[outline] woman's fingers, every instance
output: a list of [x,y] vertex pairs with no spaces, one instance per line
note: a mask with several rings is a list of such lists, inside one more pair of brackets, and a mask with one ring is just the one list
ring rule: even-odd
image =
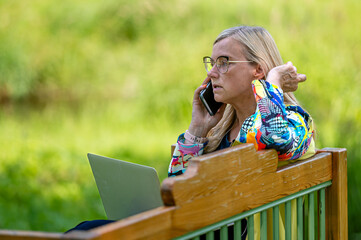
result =
[[287,62],[287,64],[285,64],[284,74],[287,75],[288,75],[292,78],[296,78],[297,76],[297,68],[291,63],[293,62]]
[[211,78],[207,76],[203,82],[202,85],[207,84],[211,79]]
[[201,86],[198,87],[195,91],[194,96],[194,100],[198,100],[197,101],[199,100],[199,95],[201,91],[205,88],[206,88],[206,87],[208,83],[211,79],[208,77],[206,77],[206,78],[203,82]]
[[284,92],[293,92],[297,90],[298,89],[298,85],[300,82],[304,82],[307,79],[305,74],[301,74],[297,73],[297,68],[294,66],[293,66],[292,62],[288,62],[282,66],[285,66],[279,70],[282,75],[282,88]]
[[299,82],[303,82],[306,81],[307,78],[305,74],[298,74],[297,77]]
[[298,85],[297,83],[295,84],[285,84],[283,87],[283,91],[286,92],[293,92],[297,90],[298,89]]
[[200,86],[195,90],[194,94],[193,101],[197,101],[196,102],[200,101],[199,98],[200,92],[204,89],[205,89],[207,85],[205,84],[204,84]]
[[298,89],[298,85],[301,81],[302,82],[306,81],[306,75],[302,74],[298,74],[297,78],[293,79],[288,79],[288,80],[284,82],[282,88],[284,92],[293,92],[297,90]]

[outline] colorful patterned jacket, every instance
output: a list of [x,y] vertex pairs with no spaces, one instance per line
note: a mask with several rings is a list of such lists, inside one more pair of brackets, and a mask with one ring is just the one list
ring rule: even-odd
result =
[[[222,140],[221,145],[218,149],[243,143],[254,143],[256,150],[267,149],[273,149],[277,150],[279,157],[279,161],[302,159],[313,155],[315,151],[313,137],[313,128],[312,119],[309,114],[300,107],[291,105],[285,106],[283,98],[283,93],[282,89],[263,80],[256,80],[252,82],[253,91],[257,102],[257,108],[254,114],[247,118],[244,122],[236,139],[231,143],[227,143],[226,137]],[[199,144],[184,144],[184,134],[181,134],[178,139],[168,171],[168,176],[175,176],[184,173],[188,165],[189,159],[195,156],[202,155],[207,143]]]

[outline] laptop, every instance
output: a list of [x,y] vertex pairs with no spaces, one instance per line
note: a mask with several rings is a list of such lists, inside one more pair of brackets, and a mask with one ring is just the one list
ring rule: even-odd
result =
[[163,202],[161,198],[159,178],[155,169],[150,167],[128,162],[88,153],[88,157],[98,190],[100,194],[105,211],[108,219],[113,220],[118,220],[158,207],[163,206]]

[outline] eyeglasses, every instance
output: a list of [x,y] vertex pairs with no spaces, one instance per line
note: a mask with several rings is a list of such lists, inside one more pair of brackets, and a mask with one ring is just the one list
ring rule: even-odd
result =
[[211,57],[207,56],[206,56],[204,57],[203,58],[203,62],[205,66],[205,68],[207,72],[210,72],[212,68],[213,68],[215,64],[217,68],[220,73],[225,73],[228,71],[229,63],[244,62],[253,62],[251,61],[230,61],[228,56],[220,56],[214,61]]

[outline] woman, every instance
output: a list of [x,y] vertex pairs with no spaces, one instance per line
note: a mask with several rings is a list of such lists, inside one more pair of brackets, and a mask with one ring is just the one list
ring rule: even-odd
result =
[[[215,41],[213,47],[212,57],[203,57],[207,73],[207,77],[201,86],[196,89],[193,100],[192,120],[187,131],[179,136],[175,150],[169,167],[168,176],[175,176],[185,172],[190,158],[242,143],[253,143],[256,150],[267,149],[277,149],[280,161],[300,159],[311,156],[315,152],[313,138],[312,120],[309,114],[300,107],[294,95],[290,91],[296,90],[298,82],[306,80],[305,75],[297,74],[296,69],[290,62],[283,65],[281,57],[276,45],[270,34],[264,29],[260,27],[241,26],[224,30]],[[210,80],[213,86],[214,100],[224,103],[214,116],[210,115],[200,101],[199,94]]]
[[[192,119],[188,130],[179,136],[168,171],[168,176],[176,176],[185,172],[190,158],[242,143],[253,143],[256,150],[267,149],[276,149],[279,157],[279,166],[284,165],[291,161],[307,158],[315,153],[313,137],[313,124],[310,115],[300,107],[292,91],[297,89],[298,83],[306,80],[305,74],[297,74],[297,70],[290,62],[283,64],[280,54],[274,41],[269,33],[264,29],[260,27],[241,26],[224,30],[214,42],[212,56],[202,58],[208,75],[201,86],[195,90],[193,101]],[[213,87],[214,99],[224,104],[215,115],[211,116],[201,102],[199,97],[200,93],[211,80]],[[255,239],[259,239],[259,230],[260,223],[259,214],[255,214]],[[242,239],[246,238],[247,233],[246,220],[242,219]],[[280,233],[284,232],[283,220],[285,215],[281,212]],[[295,201],[292,205],[292,215],[296,216]]]

